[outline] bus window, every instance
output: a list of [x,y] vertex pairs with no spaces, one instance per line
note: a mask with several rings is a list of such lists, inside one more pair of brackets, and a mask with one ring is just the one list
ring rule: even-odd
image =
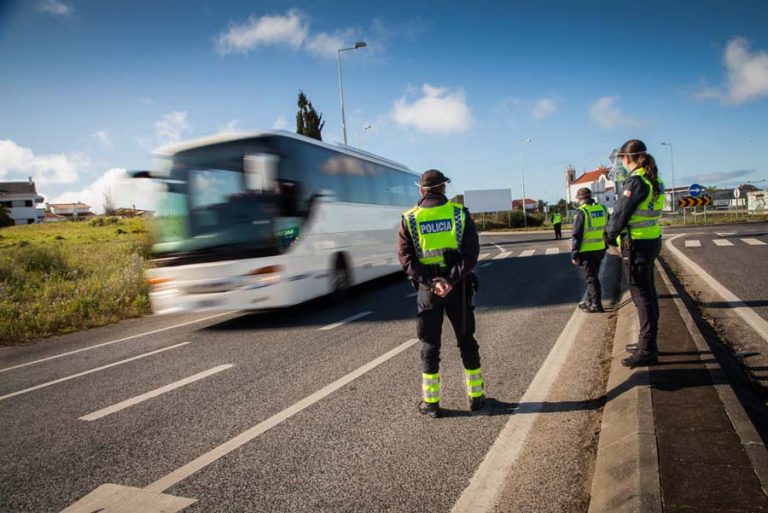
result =
[[275,191],[275,185],[278,174],[279,157],[273,154],[259,153],[244,156],[245,185],[247,190],[262,193]]

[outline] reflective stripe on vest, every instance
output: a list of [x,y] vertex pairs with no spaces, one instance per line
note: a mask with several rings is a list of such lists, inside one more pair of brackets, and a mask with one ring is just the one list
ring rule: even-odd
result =
[[630,238],[635,240],[656,239],[661,237],[661,228],[660,223],[664,201],[664,185],[662,179],[657,179],[659,183],[660,194],[654,194],[653,184],[645,177],[645,168],[638,168],[630,175],[639,177],[649,189],[648,195],[643,200],[632,214],[628,223],[629,232]]
[[421,263],[426,265],[437,264],[445,267],[444,254],[446,250],[456,250],[460,247],[466,222],[464,209],[462,205],[450,202],[443,205],[428,208],[416,207],[408,211],[404,215],[409,232],[413,241],[417,257]]
[[427,403],[438,403],[440,400],[440,377],[439,373],[432,374],[422,373],[422,380],[423,400]]
[[605,250],[606,246],[603,236],[605,229],[607,217],[607,213],[604,207],[598,204],[586,205],[586,204],[579,207],[584,216],[584,231],[582,240],[578,250],[580,253]]
[[481,367],[476,369],[465,369],[467,392],[469,397],[480,397],[484,396],[484,380],[482,374]]

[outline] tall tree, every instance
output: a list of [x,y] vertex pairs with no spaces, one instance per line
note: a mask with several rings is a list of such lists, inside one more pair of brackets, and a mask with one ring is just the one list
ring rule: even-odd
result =
[[310,101],[307,98],[304,93],[300,90],[297,103],[299,109],[296,115],[296,130],[298,134],[304,135],[322,141],[322,132],[325,122],[322,118],[322,114],[317,112]]
[[1,204],[0,205],[0,228],[14,225],[15,224],[14,220],[10,217],[10,213],[8,208]]

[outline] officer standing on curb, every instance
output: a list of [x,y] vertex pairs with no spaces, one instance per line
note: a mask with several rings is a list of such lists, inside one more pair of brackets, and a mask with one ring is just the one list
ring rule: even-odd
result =
[[604,312],[601,301],[601,287],[599,279],[599,271],[601,262],[605,254],[606,246],[604,235],[608,214],[604,207],[593,200],[591,190],[585,187],[577,190],[577,198],[580,204],[575,216],[573,224],[571,244],[571,260],[574,266],[582,266],[587,284],[587,300],[578,304],[579,308],[589,313],[600,313]]
[[632,174],[624,181],[624,191],[617,201],[605,235],[607,244],[617,246],[617,237],[620,236],[622,263],[629,280],[629,289],[638,314],[640,330],[638,343],[627,345],[627,350],[633,354],[621,361],[623,365],[630,368],[656,363],[658,352],[657,340],[659,309],[654,280],[654,263],[661,249],[661,215],[664,203],[664,183],[659,177],[655,159],[648,153],[645,145],[642,141],[634,139],[626,142],[617,154],[626,170]]
[[551,218],[552,220],[553,226],[555,233],[555,240],[558,240],[562,238],[561,225],[561,214],[559,209],[554,211]]
[[472,299],[477,280],[471,272],[477,263],[479,252],[479,237],[474,223],[467,210],[461,204],[449,202],[445,195],[446,185],[450,180],[439,171],[433,169],[423,172],[418,183],[421,198],[416,206],[403,214],[398,237],[398,254],[401,266],[417,289],[417,334],[421,343],[422,399],[419,405],[419,412],[434,418],[440,416],[440,375],[439,370],[441,339],[444,312],[449,318],[457,340],[465,370],[465,377],[470,411],[483,409],[485,396],[478,344],[474,337],[475,321]]

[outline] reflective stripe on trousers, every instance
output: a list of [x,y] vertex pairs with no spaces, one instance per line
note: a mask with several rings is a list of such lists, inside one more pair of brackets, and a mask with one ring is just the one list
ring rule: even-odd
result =
[[430,374],[422,373],[422,381],[423,399],[425,403],[438,403],[440,400],[440,377],[439,373]]
[[467,389],[467,393],[471,398],[484,396],[484,383],[481,368],[471,370],[469,369],[465,369],[465,373]]

